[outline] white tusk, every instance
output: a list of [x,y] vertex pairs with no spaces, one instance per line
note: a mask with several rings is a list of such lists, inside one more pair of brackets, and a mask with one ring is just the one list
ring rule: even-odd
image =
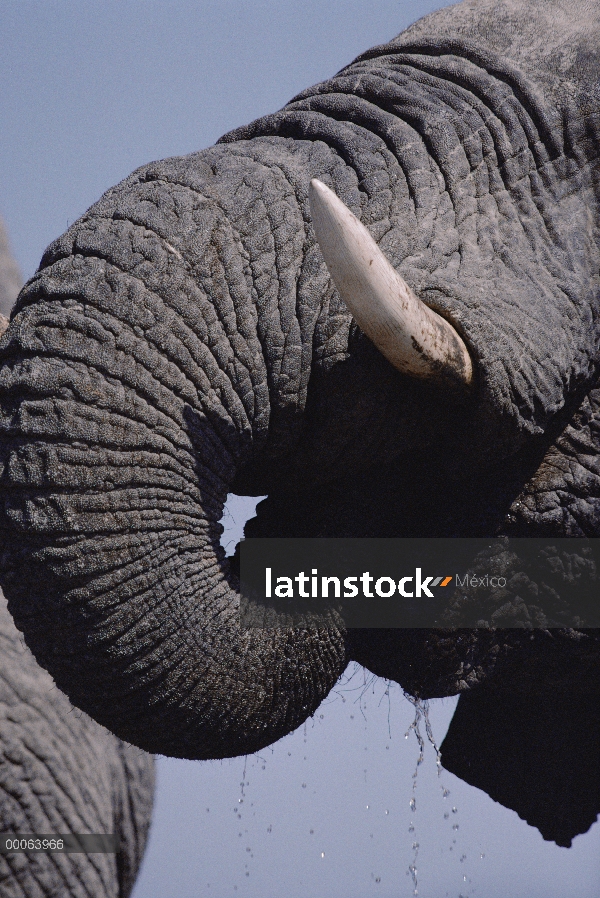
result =
[[409,375],[446,384],[453,383],[464,388],[472,383],[473,371],[470,356],[462,339],[450,324],[421,301],[391,265],[364,226],[329,188],[319,180],[313,179],[310,184],[309,196],[313,223],[317,239],[328,269],[340,295],[361,329],[395,368]]

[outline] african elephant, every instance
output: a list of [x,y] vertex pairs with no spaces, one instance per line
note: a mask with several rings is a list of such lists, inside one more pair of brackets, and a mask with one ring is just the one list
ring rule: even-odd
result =
[[[238,577],[219,544],[221,514],[227,492],[267,496],[246,535],[347,536],[598,535],[598,448],[598,105],[596,92],[600,12],[584,0],[467,0],[426,17],[391,42],[367,52],[330,80],[302,93],[279,112],[226,135],[210,150],[145,165],[110,191],[45,252],[39,270],[20,295],[1,351],[2,581],[15,619],[36,657],[73,702],[121,737],[150,751],[192,758],[216,758],[254,751],[288,733],[314,712],[351,657],[421,697],[466,693],[462,723],[453,742],[456,767],[466,757],[473,699],[512,684],[527,706],[536,705],[541,670],[552,670],[552,685],[568,693],[581,673],[585,695],[597,696],[597,631],[419,630],[240,630]],[[319,198],[331,212],[330,187],[375,239],[380,277],[397,290],[407,314],[396,319],[363,304],[371,291],[368,267],[328,249],[328,224],[314,235]],[[544,823],[544,834],[565,844],[584,826],[574,807],[564,827]],[[597,775],[592,790],[592,820],[600,806]],[[493,752],[493,728],[481,747]]]
[[[119,845],[118,854],[48,853],[44,852],[0,854],[0,893],[5,898],[68,896],[123,898],[130,894],[143,855],[150,822],[154,788],[154,757],[118,739],[83,713],[75,711],[66,696],[57,689],[49,674],[41,669],[25,645],[7,609],[5,597],[0,592],[0,834],[116,833]],[[8,247],[5,233],[0,221],[0,301],[7,303],[0,307],[8,311],[18,292],[19,273]]]

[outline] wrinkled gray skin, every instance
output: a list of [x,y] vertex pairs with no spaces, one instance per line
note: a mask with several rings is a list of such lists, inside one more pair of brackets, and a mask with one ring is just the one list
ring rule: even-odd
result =
[[[219,545],[220,517],[228,491],[268,495],[247,535],[350,536],[459,535],[597,535],[600,502],[598,354],[599,339],[598,120],[599,8],[583,0],[469,0],[423,19],[387,45],[369,51],[332,79],[302,93],[281,111],[225,136],[213,149],[144,166],[108,193],[46,251],[39,271],[22,292],[1,349],[3,582],[13,614],[31,649],[71,700],[117,734],[151,751],[193,758],[222,757],[256,750],[293,730],[317,708],[351,657],[420,696],[480,694],[500,684],[516,690],[535,708],[540,670],[552,669],[554,686],[570,692],[584,671],[584,690],[598,693],[597,632],[439,631],[240,631],[236,619],[239,580]],[[411,287],[460,331],[473,357],[477,385],[463,400],[396,372],[357,329],[331,283],[312,229],[306,190],[312,176],[329,184],[366,226]],[[562,830],[522,808],[518,811],[563,844],[588,825],[573,815]],[[469,716],[454,754],[468,753]],[[563,756],[548,773],[549,792],[567,761]]]
[[122,741],[79,710],[57,689],[48,673],[39,667],[16,629],[0,593],[0,833],[115,833],[120,847],[118,854],[38,853],[0,855],[0,893],[3,898],[43,898],[65,896],[72,898],[125,898],[131,892],[144,851],[151,817],[154,788],[154,763],[151,755]]
[[[116,833],[120,848],[118,854],[40,853],[0,855],[0,895],[4,898],[63,898],[124,898],[130,894],[144,851],[151,816],[154,788],[154,757],[126,743],[76,709],[33,658],[9,614],[4,596],[0,593],[0,833],[45,834],[82,833]],[[4,229],[0,221],[0,298],[7,313],[19,290],[19,274],[9,249]]]

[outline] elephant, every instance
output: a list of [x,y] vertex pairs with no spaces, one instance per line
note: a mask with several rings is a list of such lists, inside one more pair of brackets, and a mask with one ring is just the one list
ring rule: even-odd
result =
[[[4,898],[68,896],[123,898],[131,893],[146,843],[152,810],[154,787],[154,757],[118,738],[83,713],[75,710],[66,696],[57,689],[50,675],[36,663],[10,616],[4,596],[0,592],[0,833],[22,834],[115,833],[119,845],[117,853],[0,853],[0,892]],[[0,297],[7,312],[18,292],[19,272],[10,252],[5,232],[0,221]]]
[[[599,631],[591,629],[450,628],[409,630],[311,628],[250,630],[239,627],[239,561],[225,559],[219,522],[227,493],[267,497],[245,531],[246,537],[597,536],[599,515],[598,411],[598,124],[597,81],[600,11],[585,0],[464,0],[420,20],[392,41],[366,52],[332,78],[299,94],[281,110],[229,133],[210,149],[145,165],[109,191],[45,251],[38,271],[21,292],[0,348],[0,449],[3,547],[0,576],[14,618],[32,652],[74,704],[121,738],[152,752],[203,760],[253,752],[288,734],[314,713],[351,659],[421,698],[461,694],[456,719],[442,747],[443,764],[515,809],[560,845],[589,828],[600,809],[597,720]],[[573,695],[593,721],[550,751]],[[559,784],[576,745],[578,769],[568,807],[558,814]],[[527,752],[530,727],[532,752],[544,747],[544,801]],[[561,696],[555,720],[546,707],[553,689]]]

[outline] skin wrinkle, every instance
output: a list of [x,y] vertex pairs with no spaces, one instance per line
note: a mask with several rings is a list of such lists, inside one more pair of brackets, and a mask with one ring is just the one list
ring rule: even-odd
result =
[[[277,299],[273,300],[272,307],[276,308],[276,313],[279,317],[279,321],[284,335],[284,342],[280,359],[288,358],[288,365],[292,353],[292,349],[296,347],[297,343],[297,338],[295,334],[290,333],[286,336],[286,332],[282,324],[280,308],[282,308],[281,299],[281,289],[279,289]],[[271,389],[273,384],[283,373],[280,366],[278,371],[277,356],[273,361],[271,368],[271,373],[269,374]],[[299,384],[292,382],[287,384],[284,394],[294,397],[294,393],[298,391]],[[300,370],[310,373],[310,360],[307,356],[307,361],[300,365]],[[278,170],[282,173],[282,179],[288,187],[290,184],[286,174],[282,172],[281,166],[277,166]],[[266,334],[260,334],[263,347],[269,342],[269,338]],[[239,226],[239,216],[236,220],[238,223],[238,233],[240,233],[242,241],[244,240],[242,229]],[[304,386],[300,391],[299,397],[301,401],[307,385]],[[261,302],[264,302],[264,298],[267,291],[261,290]],[[304,329],[300,321],[300,330],[299,332],[301,340]],[[308,344],[310,349],[310,341],[309,336],[303,342],[305,346]],[[256,155],[252,158],[258,165],[263,165],[262,161],[257,161]],[[249,246],[246,247],[249,254],[250,260],[252,260],[252,253]],[[272,170],[272,166],[266,166],[270,174]],[[296,190],[291,194],[297,200]],[[304,377],[305,385],[307,379],[307,375],[305,372]],[[276,242],[274,242],[273,249],[277,250]],[[268,207],[262,206],[263,211]],[[245,180],[246,186],[250,186]],[[302,354],[306,355],[304,349]],[[286,196],[282,197],[285,201]],[[233,211],[234,207],[230,209]]]
[[[201,381],[204,376],[204,369],[201,363],[194,363],[194,367],[193,371],[195,376],[200,378]],[[129,275],[129,277],[133,277],[127,269],[120,268],[113,262],[110,267]],[[193,386],[194,381],[192,379],[189,384],[191,392],[190,397],[197,395],[196,391]],[[123,338],[123,327],[127,326],[126,322],[122,320],[122,326],[120,330],[119,336]],[[160,347],[156,345],[156,350],[161,349],[162,352],[168,359],[168,355],[165,351],[166,347]],[[172,379],[165,377],[164,381],[165,383],[169,382],[172,390]],[[201,344],[201,354],[210,348],[206,347]],[[148,289],[148,284],[141,278],[138,279],[144,284],[144,288]],[[210,398],[212,387],[205,391],[207,396]],[[182,370],[180,366],[179,369],[184,376],[186,370]],[[190,335],[193,335],[193,331],[189,330]],[[114,310],[111,311],[114,317]],[[97,256],[94,258],[103,258],[98,256]],[[103,321],[104,326],[106,326],[105,322]],[[205,357],[203,361],[207,361]],[[219,368],[219,370],[219,376],[221,373]],[[178,361],[173,363],[178,364]],[[120,318],[115,320],[121,320]],[[217,361],[215,358],[215,364]],[[148,335],[146,335],[147,339]]]
[[[239,337],[239,326],[240,321],[236,319],[236,328],[225,328],[226,335],[228,338],[231,351],[231,360],[237,365],[240,361],[241,352],[235,352],[236,346],[232,341]],[[160,239],[168,246],[167,239],[158,233],[148,228],[148,225],[141,222],[135,222],[131,216],[127,219],[120,219],[139,226]],[[179,259],[190,275],[192,271],[191,265],[187,265],[185,261],[177,251],[173,249]],[[249,379],[251,379],[252,369],[249,365],[242,365],[242,369],[248,374]],[[231,304],[231,310],[236,316],[236,308],[233,302]],[[127,327],[127,322],[123,321],[121,325]],[[227,285],[227,280],[223,277],[223,282]],[[232,387],[234,381],[231,379]],[[113,213],[113,218],[116,214],[117,213]],[[250,395],[254,396],[253,391]],[[217,355],[214,359],[217,360]]]
[[[465,45],[459,40],[442,40],[438,46],[432,46],[431,41],[426,39],[412,46],[410,41],[398,39],[389,44],[378,47],[361,55],[348,68],[357,67],[379,56],[385,58],[389,53],[411,56],[411,65],[418,66],[421,61],[426,65],[430,65],[432,60],[439,60],[437,68],[443,68],[446,73],[448,61],[452,67],[457,62],[471,72],[478,68],[492,79],[505,85],[536,126],[538,132],[544,136],[545,143],[553,148],[554,155],[560,155],[561,147],[557,142],[555,131],[551,123],[547,121],[544,101],[519,69],[512,64],[507,53],[493,57],[491,53],[476,46],[473,42],[469,42],[468,57],[465,53]],[[344,74],[345,68],[339,74]]]
[[531,152],[538,165],[547,163],[549,157],[534,122],[524,107],[517,99],[510,85],[500,81],[465,58],[445,59],[437,64],[425,56],[420,57],[412,56],[408,65],[393,63],[395,71],[389,76],[397,81],[396,71],[405,73],[428,87],[455,111],[459,111],[451,102],[453,97],[464,102],[480,115],[484,126],[492,138],[492,142],[499,164],[514,154],[506,127],[506,121],[518,121]]
[[[302,328],[300,327],[298,333],[293,333],[290,327],[286,330],[283,323],[282,314],[283,305],[282,300],[281,278],[275,278],[274,282],[277,286],[277,297],[274,296],[274,290],[259,289],[263,303],[266,295],[270,294],[274,297],[271,307],[278,318],[283,340],[283,344],[278,366],[276,358],[271,371],[266,372],[271,386],[284,374],[282,368],[284,359],[288,358],[290,347],[297,345],[298,338],[302,339]],[[244,240],[243,232],[239,225],[242,215],[235,219],[238,224],[238,232],[248,254],[251,268],[253,256],[249,245]],[[280,243],[275,239],[278,229],[271,228],[273,239],[272,247],[274,261],[278,258],[277,252],[284,244]],[[267,205],[261,204],[261,210],[266,221],[272,224],[272,219]],[[299,385],[291,383],[288,390],[291,395],[298,390]],[[266,334],[261,334],[261,346],[266,346],[269,341]],[[279,168],[285,186],[291,186],[280,167]],[[270,268],[274,275],[279,273],[278,267],[274,263]],[[297,197],[291,192],[281,198],[282,202],[289,197]],[[245,186],[252,190],[252,185],[244,181]],[[271,175],[273,168],[265,165]],[[261,165],[257,158],[253,157],[255,163]],[[233,207],[227,210],[230,215],[233,211]],[[249,236],[253,229],[249,228],[247,232]],[[255,285],[258,291],[258,284]]]
[[[97,487],[97,483],[81,483],[78,489],[77,478],[75,476],[73,485],[70,485],[56,481],[51,485],[42,484],[32,479],[21,483],[22,492],[27,492],[28,487],[31,491],[32,484],[36,486],[37,491],[43,491],[52,492],[59,485],[62,493],[68,494],[68,493],[92,491]],[[220,499],[218,494],[210,494],[207,490],[205,483],[201,492],[196,491],[195,495],[188,493],[189,498],[198,500],[200,497],[205,501],[212,499],[215,508],[220,507]],[[99,478],[99,482],[108,483],[106,475]],[[141,476],[138,472],[138,468],[132,468],[136,477]],[[134,476],[133,481],[124,481],[132,484],[132,488],[136,488]],[[15,478],[15,483],[19,482],[19,478]],[[149,478],[145,478],[146,484]],[[63,448],[60,444],[58,448]],[[146,467],[146,471],[151,470]],[[164,471],[164,467],[160,472]]]
[[339,79],[338,78],[338,80],[339,80]]
[[[89,360],[85,366],[80,360],[65,360],[66,364],[62,366],[70,373],[69,380],[65,379],[65,386],[61,391],[61,398],[68,402],[94,408],[101,412],[107,407],[106,396],[96,390],[82,390],[77,385],[76,377],[86,369],[97,375],[98,386],[102,377],[113,389],[114,405],[118,404],[116,398],[120,392],[122,397],[120,410],[123,417],[127,417],[150,430],[158,431],[160,435],[174,450],[169,454],[177,461],[182,451],[192,455],[191,446],[183,441],[180,436],[183,416],[176,417],[172,409],[169,415],[167,402],[161,402],[162,408],[158,405],[156,393],[143,396],[143,389],[136,389],[137,385],[133,381],[117,384],[116,373]],[[127,408],[126,401],[134,402],[137,415],[133,413],[130,403]],[[175,442],[179,436],[179,445]],[[220,447],[224,453],[226,448]],[[161,386],[163,393],[165,388]]]
[[[154,442],[156,448],[164,450],[170,445],[176,450],[177,448],[173,441],[163,434],[158,434],[155,428],[152,432],[148,426],[148,422],[140,421],[127,410],[127,414],[118,415],[114,411],[111,415],[111,421],[117,421],[122,417],[124,421],[139,423],[146,433],[150,447]],[[173,457],[181,464],[181,454],[182,450],[190,459],[190,464],[195,464],[192,443],[185,444],[182,440],[178,453]],[[93,420],[90,411],[92,407],[88,404],[76,403],[79,408],[85,409],[87,420]],[[121,439],[114,445],[113,449],[122,448],[125,441]],[[64,407],[72,407],[75,403],[63,402]],[[219,449],[222,453],[221,460],[225,454],[219,443]],[[220,476],[217,470],[212,473],[216,477]],[[35,401],[30,401],[29,405],[35,407]],[[181,425],[179,421],[179,433],[182,434]],[[95,443],[102,444],[102,441],[97,439]],[[139,438],[136,444],[139,452]],[[224,468],[222,468],[220,473],[222,476]],[[96,417],[99,422],[102,417]],[[101,415],[100,409],[96,411]],[[95,366],[89,365],[89,369]],[[101,371],[100,367],[95,370]],[[124,424],[124,429],[128,425]]]
[[[310,226],[310,215],[306,201],[299,207],[304,223],[305,234]],[[282,162],[279,162],[277,166],[283,173],[284,178],[290,183],[294,171],[293,167],[285,168]],[[264,338],[259,331],[259,336],[261,339],[261,345],[263,350],[263,354],[267,354],[267,344],[265,341],[266,334]],[[232,154],[245,155],[244,151],[240,151],[236,146],[232,146]],[[299,291],[302,287],[303,275],[301,270],[297,285]],[[262,164],[258,158],[257,153],[250,156],[258,164]],[[218,175],[218,170],[216,164],[213,164],[212,169],[213,175]],[[296,180],[294,191],[297,197],[299,193],[299,186]],[[220,207],[225,211],[229,213],[229,206],[227,209],[223,206]],[[307,247],[304,244],[302,252],[306,252]],[[330,159],[330,163],[335,163],[335,159]],[[197,189],[188,185],[190,189]],[[267,152],[271,148],[267,146]],[[279,315],[279,309],[277,309],[277,315]],[[274,336],[270,333],[270,337]],[[172,182],[175,183],[182,183],[180,182]],[[267,318],[266,314],[264,317]]]
[[[237,233],[238,247],[241,256],[242,254],[249,265],[249,258],[241,240],[239,233]],[[181,182],[177,182],[170,178],[169,181],[164,183],[175,184],[181,187],[199,193],[190,185],[185,184]],[[213,165],[212,170],[213,175],[217,175],[216,166]],[[215,202],[219,205],[216,198],[211,197],[211,201]],[[221,205],[219,207],[225,215],[225,208]],[[250,278],[248,278],[249,282]]]

